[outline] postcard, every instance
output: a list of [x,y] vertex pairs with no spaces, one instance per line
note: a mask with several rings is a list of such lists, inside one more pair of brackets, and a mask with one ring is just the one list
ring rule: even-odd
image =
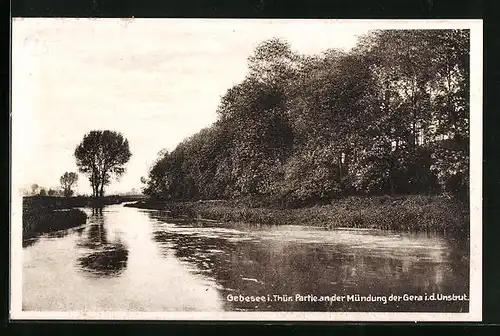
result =
[[11,272],[11,318],[27,320],[164,320],[327,321],[481,321],[482,311],[482,20],[371,20],[14,18],[12,23]]

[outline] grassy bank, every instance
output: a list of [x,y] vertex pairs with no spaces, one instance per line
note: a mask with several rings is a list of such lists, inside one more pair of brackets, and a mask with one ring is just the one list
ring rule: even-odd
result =
[[[77,207],[81,207],[92,206],[96,204],[96,202],[93,198],[85,196],[68,197],[46,196],[25,196],[23,199],[23,208],[44,209],[69,209]],[[100,198],[97,202],[101,206],[120,203],[130,201],[136,201],[138,198],[123,196],[107,196]]]
[[44,196],[28,196],[23,198],[23,213],[22,217],[23,241],[37,236],[42,233],[56,231],[66,229],[84,224],[86,222],[87,216],[84,212],[78,209],[73,209],[76,207],[84,207],[90,204],[90,199],[87,197],[66,197]]
[[96,206],[100,207],[106,205],[117,204],[129,201],[135,201],[141,198],[136,196],[119,196],[111,195],[95,200],[93,198],[84,196],[68,197],[46,196],[27,196],[23,197],[23,214],[22,218],[23,226],[23,239],[30,239],[42,233],[71,228],[85,223],[87,218],[86,214],[82,211],[74,208],[83,207]]
[[160,203],[149,200],[137,202],[126,206],[169,211],[172,217],[186,216],[190,218],[198,218],[215,220],[227,222],[244,222],[275,225],[308,225],[328,227],[369,228],[403,231],[423,231],[467,234],[469,229],[469,218],[468,205],[462,201],[444,196],[387,196],[349,197],[336,201],[331,204],[292,209],[266,207],[246,206],[247,202],[241,200],[227,201],[204,201],[190,202]]
[[87,216],[84,212],[78,209],[60,210],[51,210],[47,209],[39,210],[34,210],[30,209],[23,213],[23,238],[25,239],[33,237],[41,233],[66,229],[84,224],[86,222]]

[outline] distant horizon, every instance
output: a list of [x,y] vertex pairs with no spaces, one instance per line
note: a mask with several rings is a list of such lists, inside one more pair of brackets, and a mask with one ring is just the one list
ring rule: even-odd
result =
[[162,149],[173,150],[180,142],[216,121],[216,110],[221,98],[231,86],[242,81],[247,73],[247,59],[258,44],[267,39],[278,37],[289,42],[293,50],[303,54],[317,54],[328,49],[349,49],[356,45],[359,36],[371,31],[365,25],[340,23],[330,20],[298,21],[278,20],[160,20],[80,19],[13,19],[13,126],[15,134],[23,133],[21,149],[17,151],[18,159],[19,186],[28,188],[35,183],[47,189],[58,187],[59,178],[66,170],[79,173],[77,192],[84,194],[92,193],[87,177],[78,172],[73,154],[74,150],[85,134],[93,129],[107,129],[121,132],[129,141],[132,157],[126,167],[127,171],[119,181],[113,180],[107,190],[107,194],[126,192],[132,188],[141,189],[140,177],[147,176],[150,166]]
[[[23,197],[26,196],[41,196],[39,192],[42,188],[47,192],[52,189],[58,192],[58,194],[52,196],[60,197],[68,197],[63,195],[62,196],[61,188],[46,188],[42,186],[40,186],[41,188],[39,188],[37,193],[33,194],[30,190],[30,188],[20,188],[20,192]],[[115,192],[108,192],[103,196],[111,196],[132,195],[144,195],[144,194],[141,189],[138,189],[134,190],[134,188],[129,191]],[[77,192],[77,193],[69,197],[90,196],[91,196],[91,193],[81,193]],[[52,195],[42,195],[45,196],[50,196]]]

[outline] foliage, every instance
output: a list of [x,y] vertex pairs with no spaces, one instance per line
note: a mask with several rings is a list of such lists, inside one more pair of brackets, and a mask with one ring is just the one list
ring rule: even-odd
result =
[[227,90],[218,107],[218,119],[214,124],[185,140],[172,151],[160,154],[144,181],[146,194],[160,200],[232,199],[241,198],[265,199],[287,206],[323,203],[341,196],[360,193],[395,194],[401,193],[468,192],[469,88],[469,32],[464,30],[385,30],[373,32],[361,38],[357,46],[348,52],[328,50],[318,55],[308,56],[294,52],[286,41],[273,39],[262,42],[248,59],[249,73],[245,79]]
[[88,177],[92,187],[94,197],[104,197],[104,186],[109,184],[113,175],[119,178],[125,171],[125,165],[129,160],[131,156],[128,140],[124,138],[122,134],[118,132],[107,130],[93,130],[86,134],[81,142],[77,147],[74,154],[79,171]]
[[76,183],[78,180],[78,176],[76,173],[72,172],[65,172],[60,178],[60,182],[61,186],[63,189],[63,194],[65,197],[69,197],[73,195],[74,191],[73,192],[72,188]]
[[36,195],[37,194],[39,189],[39,185],[35,183],[31,185],[31,189],[32,195]]

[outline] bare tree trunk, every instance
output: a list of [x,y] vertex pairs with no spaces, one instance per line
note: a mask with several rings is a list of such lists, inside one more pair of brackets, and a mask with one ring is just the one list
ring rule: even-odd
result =
[[100,198],[104,196],[104,186],[105,184],[107,171],[106,171],[104,167],[103,170],[100,176],[99,177],[98,186],[99,190],[98,190]]
[[99,196],[102,197],[104,196],[104,191],[105,177],[106,173],[104,172],[103,172],[100,177],[99,182]]

